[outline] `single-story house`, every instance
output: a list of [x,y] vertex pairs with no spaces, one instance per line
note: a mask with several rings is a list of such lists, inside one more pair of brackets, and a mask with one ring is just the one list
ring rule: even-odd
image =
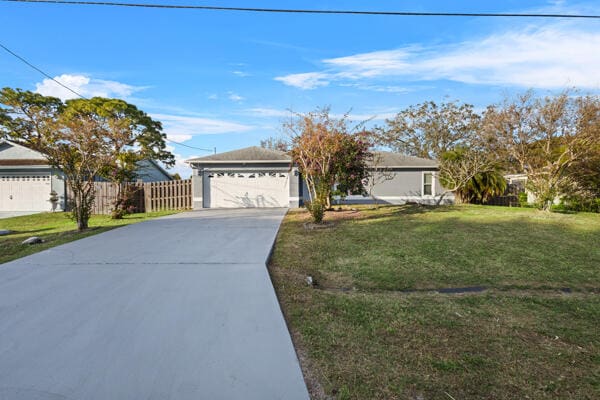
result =
[[[250,147],[228,152],[186,160],[192,169],[193,209],[212,208],[264,207],[299,207],[308,197],[308,192],[304,182],[296,166],[292,165],[291,157],[284,152],[257,147]],[[344,201],[354,203],[367,203],[375,201],[391,204],[402,204],[408,201],[426,203],[434,203],[443,192],[437,176],[438,165],[435,161],[386,152],[379,152],[375,158],[377,162],[369,168],[375,171],[372,187],[368,187],[369,196],[350,196]],[[445,201],[452,201],[451,195]]]
[[[66,187],[62,172],[50,166],[43,154],[8,140],[0,140],[0,211],[52,211],[52,205],[49,199],[53,190],[59,196],[58,209],[65,210]],[[144,160],[138,164],[138,179],[149,182],[171,180],[171,175],[162,168],[159,164],[152,160]]]

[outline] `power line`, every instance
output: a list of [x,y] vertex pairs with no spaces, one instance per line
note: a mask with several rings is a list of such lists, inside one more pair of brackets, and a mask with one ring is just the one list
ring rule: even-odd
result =
[[208,149],[191,146],[186,144],[168,139],[164,139],[166,140],[171,143],[172,143],[192,149],[210,152],[212,152],[215,150],[213,149]]
[[34,3],[72,5],[126,7],[137,8],[172,9],[197,10],[224,11],[251,12],[262,13],[282,13],[315,14],[358,15],[405,16],[426,17],[499,17],[522,18],[566,18],[589,19],[600,19],[600,15],[588,14],[530,13],[491,13],[447,12],[421,12],[399,11],[379,11],[357,10],[332,10],[310,9],[290,9],[268,8],[238,7],[187,5],[154,4],[150,3],[128,3],[104,1],[77,1],[55,0],[0,0],[4,2]]
[[85,99],[85,97],[69,87],[65,85],[48,74],[39,68],[32,64],[24,58],[14,52],[1,43],[0,42],[0,47],[13,56],[18,59],[22,62],[43,75],[44,76],[53,81],[62,87],[68,90],[77,96]]
[[[28,66],[41,74],[77,96],[83,99],[87,99],[87,98],[71,88],[57,80],[47,73],[38,67],[34,65],[21,56],[16,53],[1,43],[0,42],[0,47],[13,56]],[[175,144],[197,150],[206,151],[212,152],[213,150],[206,149],[192,146],[188,145],[165,138],[166,141]]]

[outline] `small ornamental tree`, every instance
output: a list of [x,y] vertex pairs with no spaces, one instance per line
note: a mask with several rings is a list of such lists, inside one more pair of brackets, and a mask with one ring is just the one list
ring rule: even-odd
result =
[[349,127],[348,115],[344,115],[341,119],[330,116],[330,109],[326,107],[306,114],[297,114],[288,122],[284,124],[284,128],[290,135],[292,139],[292,148],[290,154],[306,182],[310,200],[307,206],[315,222],[321,222],[324,210],[331,207],[331,200],[334,184],[338,184],[338,189],[347,192],[357,192],[362,190],[362,185],[367,175],[367,161],[370,157],[368,137],[364,132],[356,133],[358,126],[353,129]]
[[163,161],[168,167],[174,164],[174,156],[166,150],[165,137],[160,122],[154,121],[142,111],[122,100],[101,98],[68,100],[64,103],[59,99],[17,89],[5,88],[0,91],[0,128],[3,134],[12,140],[38,151],[45,155],[50,165],[62,171],[71,194],[72,215],[80,231],[87,228],[95,197],[94,183],[99,177],[116,182],[127,178],[138,161],[147,158]]

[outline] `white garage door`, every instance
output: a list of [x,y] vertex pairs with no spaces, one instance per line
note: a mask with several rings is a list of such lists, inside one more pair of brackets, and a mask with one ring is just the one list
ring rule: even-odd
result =
[[50,211],[51,205],[49,201],[51,189],[51,179],[49,175],[41,175],[37,176],[31,175],[14,176],[4,175],[0,175],[0,211]]
[[243,172],[237,173],[228,172],[219,173],[215,172],[209,174],[207,182],[208,188],[208,207],[215,208],[265,207],[289,207],[289,173],[279,172]]

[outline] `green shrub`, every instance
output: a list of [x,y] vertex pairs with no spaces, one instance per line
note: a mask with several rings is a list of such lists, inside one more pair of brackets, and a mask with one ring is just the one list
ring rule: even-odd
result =
[[314,223],[322,223],[324,216],[325,209],[325,205],[320,202],[315,200],[316,201],[311,202],[309,201],[305,202],[305,206],[311,215]]
[[576,195],[570,195],[562,198],[560,204],[553,207],[553,210],[562,211],[589,212],[600,213],[600,198],[594,198]]
[[519,205],[520,207],[524,207],[528,206],[528,197],[527,193],[523,191],[524,192],[519,192],[518,197]]

